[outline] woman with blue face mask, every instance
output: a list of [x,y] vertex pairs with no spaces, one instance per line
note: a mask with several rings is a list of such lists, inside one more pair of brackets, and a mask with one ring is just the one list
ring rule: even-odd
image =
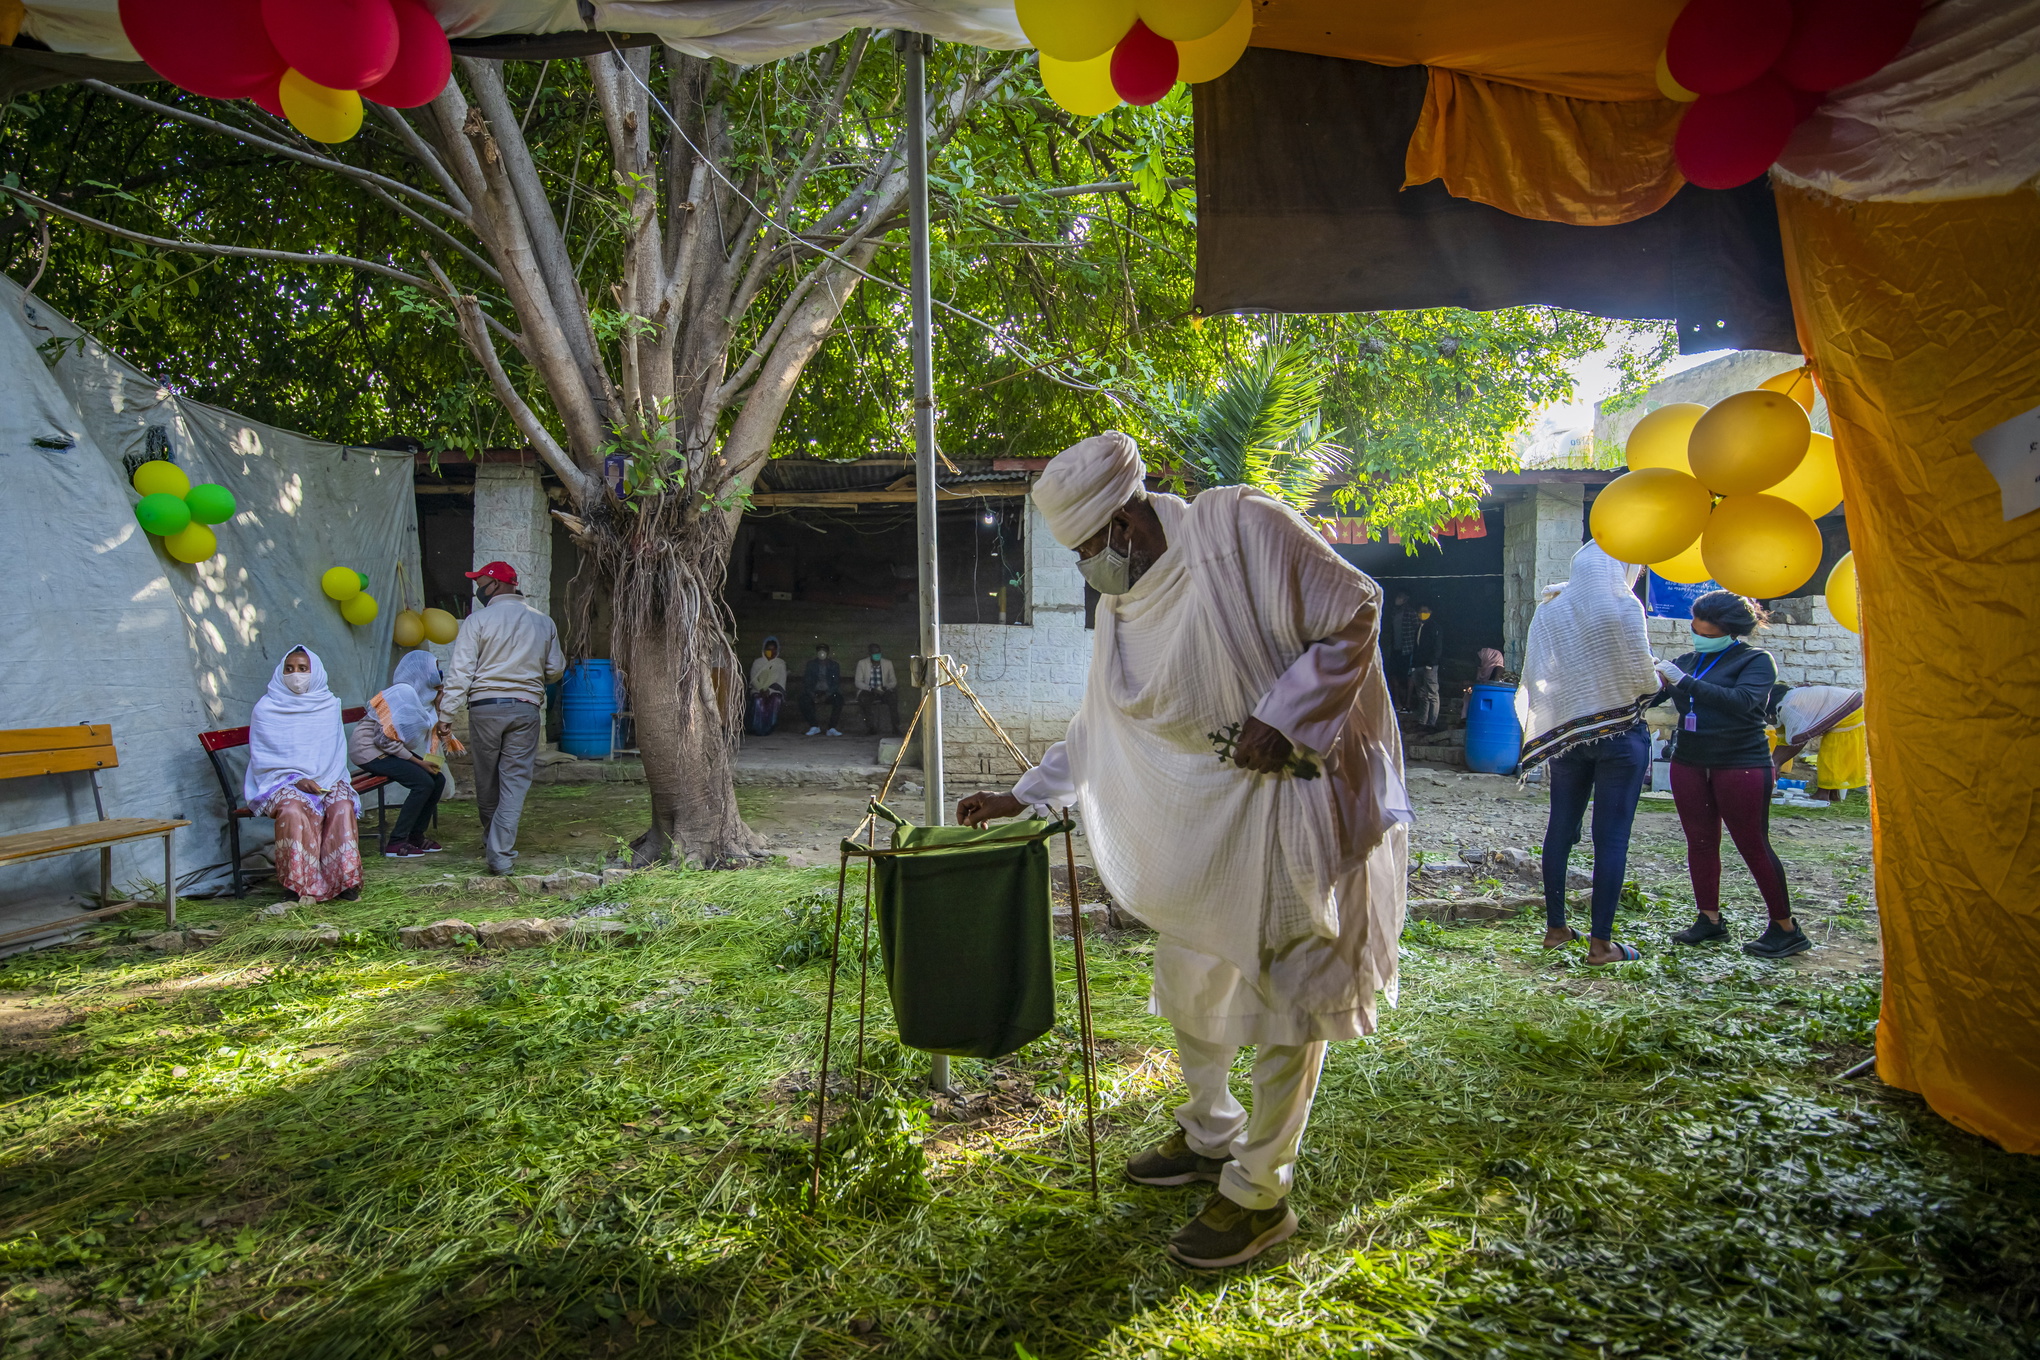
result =
[[1670,760],[1672,792],[1688,843],[1688,866],[1699,914],[1694,923],[1671,938],[1689,946],[1730,936],[1720,917],[1720,840],[1724,823],[1766,902],[1770,920],[1764,935],[1743,944],[1744,952],[1764,958],[1785,958],[1813,947],[1792,916],[1783,867],[1767,836],[1774,777],[1765,719],[1778,671],[1771,655],[1746,641],[1766,617],[1753,600],[1719,589],[1693,601],[1691,629],[1693,650],[1675,660],[1655,663],[1666,687],[1658,703],[1669,697],[1679,714]]

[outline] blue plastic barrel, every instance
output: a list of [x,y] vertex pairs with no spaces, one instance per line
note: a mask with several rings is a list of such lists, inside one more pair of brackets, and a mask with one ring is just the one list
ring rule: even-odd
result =
[[1465,736],[1465,758],[1469,769],[1482,773],[1507,774],[1515,769],[1520,757],[1522,736],[1515,710],[1516,687],[1496,684],[1475,684],[1467,716]]
[[562,722],[560,747],[565,753],[586,759],[607,759],[611,752],[613,719],[617,708],[616,683],[613,665],[609,659],[591,659],[568,667],[561,686]]

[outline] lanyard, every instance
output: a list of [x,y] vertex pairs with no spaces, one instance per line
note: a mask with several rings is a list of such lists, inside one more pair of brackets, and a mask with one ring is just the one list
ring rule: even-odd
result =
[[[1722,659],[1734,653],[1739,645],[1739,641],[1712,655],[1704,669],[1696,668],[1691,677],[1695,679],[1702,678],[1718,665]],[[1681,725],[1683,731],[1694,732],[1699,731],[1697,703],[1690,698]]]
[[1710,657],[1705,668],[1696,669],[1692,674],[1692,679],[1704,678],[1720,661],[1733,653],[1740,644],[1739,640]]

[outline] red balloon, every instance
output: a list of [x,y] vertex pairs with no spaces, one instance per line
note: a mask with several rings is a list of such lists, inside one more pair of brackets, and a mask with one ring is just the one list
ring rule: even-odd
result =
[[277,118],[287,120],[288,116],[281,103],[279,90],[276,83],[271,83],[268,87],[258,90],[248,97],[257,105]]
[[1664,51],[1670,76],[1687,89],[1704,95],[1725,93],[1751,83],[1773,66],[1792,34],[1793,13],[1789,0],[1690,0],[1671,28]]
[[1803,90],[1795,88],[1792,91],[1795,107],[1796,122],[1802,122],[1809,118],[1825,100],[1826,96],[1820,92]]
[[1179,58],[1175,43],[1156,34],[1142,22],[1137,21],[1114,49],[1110,65],[1111,78],[1115,90],[1128,105],[1152,105],[1165,96],[1176,82],[1179,69]]
[[430,102],[442,91],[451,75],[452,54],[446,34],[431,13],[415,0],[392,0],[401,39],[395,64],[382,80],[361,90],[362,97],[387,106],[399,108],[417,107]]
[[1799,0],[1790,37],[1775,70],[1787,82],[1804,90],[1825,92],[1869,77],[1899,55],[1912,36],[1921,8],[1921,0]]
[[218,99],[244,99],[265,86],[273,90],[286,65],[263,29],[260,0],[119,0],[119,15],[126,36],[143,60],[168,81],[195,93]]
[[331,89],[358,91],[385,78],[398,57],[399,24],[390,0],[261,0],[262,20],[274,45],[286,62],[308,80]]
[[1704,95],[1688,106],[1674,139],[1675,157],[1680,170],[1689,182],[1707,189],[1729,189],[1761,177],[1782,152],[1799,118],[1792,90],[1775,76],[1767,75],[1745,87],[1721,95]]

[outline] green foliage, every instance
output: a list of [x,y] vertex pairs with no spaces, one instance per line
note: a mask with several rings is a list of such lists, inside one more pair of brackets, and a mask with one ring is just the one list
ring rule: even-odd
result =
[[1195,481],[1206,486],[1249,484],[1308,512],[1322,486],[1341,469],[1344,450],[1325,436],[1321,408],[1327,377],[1325,365],[1308,343],[1271,338],[1270,342],[1225,364],[1213,388],[1192,396],[1170,387],[1162,395],[1172,409],[1169,433],[1172,446]]

